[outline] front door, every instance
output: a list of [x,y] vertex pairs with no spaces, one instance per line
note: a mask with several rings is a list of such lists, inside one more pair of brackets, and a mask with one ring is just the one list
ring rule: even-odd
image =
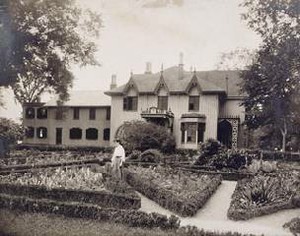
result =
[[56,128],[56,145],[61,145],[62,143],[62,128]]

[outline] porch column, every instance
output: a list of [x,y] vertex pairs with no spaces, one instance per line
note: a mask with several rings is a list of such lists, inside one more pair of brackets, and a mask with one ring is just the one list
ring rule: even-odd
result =
[[237,119],[228,119],[228,120],[232,126],[232,148],[233,150],[237,150],[238,144],[238,132],[239,120]]

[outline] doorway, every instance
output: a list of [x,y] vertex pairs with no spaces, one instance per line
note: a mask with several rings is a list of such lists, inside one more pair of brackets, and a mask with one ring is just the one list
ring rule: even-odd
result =
[[62,143],[62,128],[56,128],[56,145],[61,145]]
[[218,141],[219,141],[228,148],[231,149],[232,147],[232,126],[230,122],[226,120],[222,120],[218,125]]

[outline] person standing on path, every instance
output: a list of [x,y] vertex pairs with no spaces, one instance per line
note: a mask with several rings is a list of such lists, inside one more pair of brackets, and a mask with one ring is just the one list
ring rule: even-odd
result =
[[121,179],[122,177],[121,169],[125,160],[125,151],[118,138],[117,137],[114,141],[116,145],[115,147],[111,161],[112,173],[113,178],[117,179]]

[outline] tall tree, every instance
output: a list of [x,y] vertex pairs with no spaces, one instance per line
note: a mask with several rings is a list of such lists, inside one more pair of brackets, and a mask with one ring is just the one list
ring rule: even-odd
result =
[[69,68],[73,64],[78,64],[82,66],[89,65],[98,65],[95,55],[97,50],[96,45],[92,40],[99,36],[99,30],[101,26],[101,20],[99,15],[89,10],[83,10],[77,6],[75,0],[5,0],[0,9],[1,18],[0,37],[0,86],[10,85],[14,91],[16,99],[21,103],[37,101],[40,95],[44,92],[54,92],[59,94],[61,100],[65,100],[68,96],[68,90],[72,85],[73,75]]
[[241,5],[247,10],[243,17],[247,22],[249,27],[261,35],[263,42],[252,65],[242,75],[244,79],[243,89],[249,96],[244,100],[244,104],[249,115],[246,122],[250,128],[255,128],[267,126],[272,128],[274,132],[280,131],[282,138],[282,149],[286,150],[286,140],[288,135],[291,130],[295,129],[300,118],[300,112],[299,110],[300,104],[299,98],[300,84],[300,0],[245,0]]

